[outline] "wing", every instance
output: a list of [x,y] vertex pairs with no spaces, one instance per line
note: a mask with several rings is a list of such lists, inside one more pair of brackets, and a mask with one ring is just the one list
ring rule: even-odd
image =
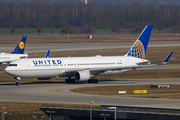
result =
[[90,69],[92,68],[86,69],[80,69],[66,70],[65,73],[74,73],[78,71],[82,71],[87,70],[91,73],[95,75],[100,74],[98,73],[102,73],[110,70],[116,70],[131,69],[135,69],[145,67],[153,67],[158,65],[155,64],[153,65],[139,65],[129,66],[115,67],[110,67],[96,68]]

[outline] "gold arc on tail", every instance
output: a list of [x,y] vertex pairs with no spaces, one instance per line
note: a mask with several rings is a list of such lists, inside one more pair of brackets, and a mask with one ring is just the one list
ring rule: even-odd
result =
[[136,41],[127,54],[127,56],[130,56],[140,58],[144,58],[145,56],[143,43],[142,45],[141,41],[137,40]]

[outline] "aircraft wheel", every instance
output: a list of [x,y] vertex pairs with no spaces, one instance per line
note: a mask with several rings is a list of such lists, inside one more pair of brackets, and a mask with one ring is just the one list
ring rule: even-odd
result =
[[98,80],[96,79],[92,79],[87,81],[89,82],[87,83],[98,83]]
[[69,83],[69,79],[65,79],[65,82],[68,83]]
[[70,79],[71,83],[75,83],[75,79],[71,79],[71,81]]
[[19,86],[20,86],[20,82],[16,82],[16,85]]
[[98,80],[96,79],[95,78],[94,83],[98,83]]
[[75,83],[75,79],[66,79],[65,82],[68,83]]

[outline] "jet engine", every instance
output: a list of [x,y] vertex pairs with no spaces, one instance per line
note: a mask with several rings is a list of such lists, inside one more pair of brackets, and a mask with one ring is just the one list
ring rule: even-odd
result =
[[92,78],[92,76],[88,70],[83,70],[85,71],[77,71],[74,75],[75,80],[80,81],[86,81]]

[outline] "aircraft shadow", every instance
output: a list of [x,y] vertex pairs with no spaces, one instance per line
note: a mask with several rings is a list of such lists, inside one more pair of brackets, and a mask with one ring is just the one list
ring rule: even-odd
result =
[[[88,83],[85,81],[81,81],[73,83],[65,83],[65,80],[63,83],[62,81],[58,82],[48,81],[44,81],[30,82],[22,82],[21,85],[31,85],[46,84],[98,84],[99,83],[104,84],[122,84],[121,82],[127,82],[128,85],[129,81],[130,82],[132,83],[136,81],[133,80],[99,80],[98,83],[92,83]],[[15,85],[16,85],[15,82],[13,83],[0,83],[0,86]],[[125,84],[126,84],[126,83],[122,83]]]

